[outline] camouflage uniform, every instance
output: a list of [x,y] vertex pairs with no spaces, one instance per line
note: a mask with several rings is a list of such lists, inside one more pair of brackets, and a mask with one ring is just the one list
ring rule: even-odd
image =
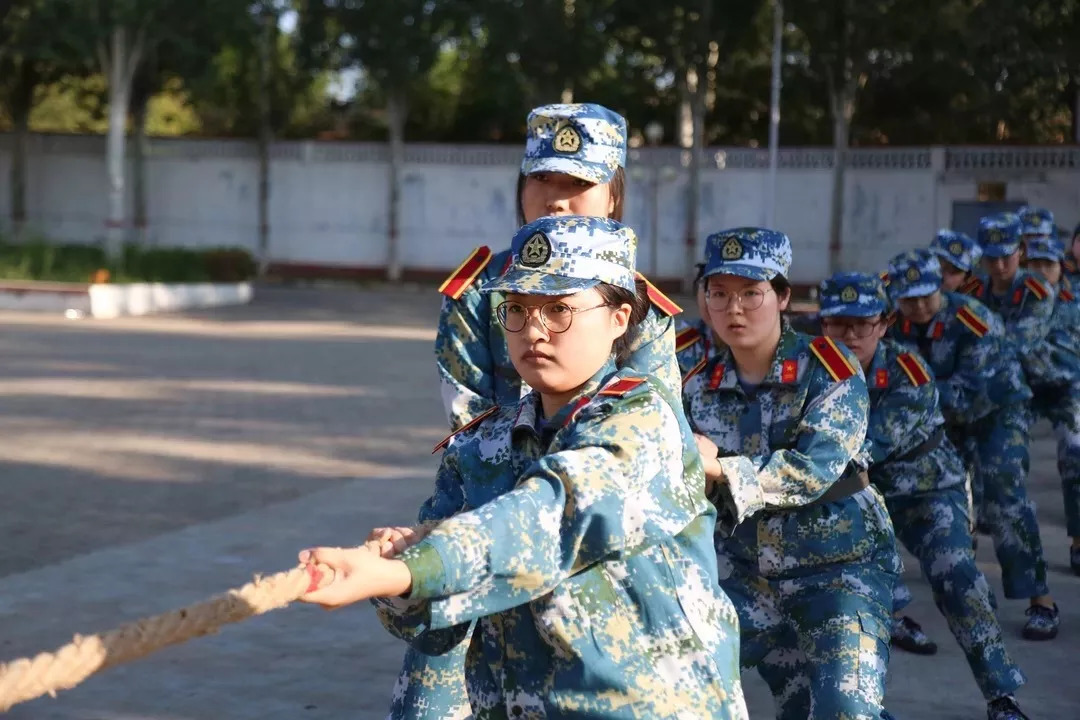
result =
[[[1042,348],[1026,359],[1025,368],[1033,393],[1032,408],[1035,414],[1049,419],[1054,428],[1058,445],[1058,467],[1062,483],[1065,502],[1067,534],[1080,538],[1080,305],[1064,277],[1055,290],[1056,299]],[[1063,262],[1064,248],[1055,236],[1036,236],[1028,239],[1027,258]]]
[[[995,602],[989,584],[975,563],[965,492],[966,475],[958,453],[946,436],[935,381],[920,357],[892,339],[881,339],[866,372],[870,403],[867,439],[870,445],[869,479],[883,493],[899,539],[917,559],[933,590],[935,601],[964,653],[986,700],[1012,694],[1026,679],[1007,653],[995,611]],[[887,312],[883,286],[875,276],[843,272],[820,284],[822,316],[873,317]],[[896,612],[911,600],[909,595],[894,599]]]
[[[772,368],[755,391],[741,386],[731,349],[724,349],[686,382],[683,395],[692,427],[717,445],[724,476],[711,498],[719,510],[717,542],[722,587],[739,610],[742,667],[756,667],[771,688],[780,718],[880,718],[889,650],[890,595],[899,569],[893,529],[880,494],[862,482],[855,461],[866,433],[868,397],[865,382],[851,353],[828,340],[796,333],[784,321]],[[728,274],[764,280],[789,271],[792,254],[787,236],[771,231],[741,229],[712,235],[707,241],[707,275]]]
[[[1027,497],[1026,482],[1029,465],[1028,440],[1029,421],[1027,407],[1032,393],[1023,380],[1019,365],[1005,340],[1001,323],[982,305],[956,293],[941,292],[941,308],[930,322],[922,327],[903,317],[889,329],[892,337],[918,353],[927,361],[936,379],[942,413],[952,433],[959,438],[953,445],[964,447],[968,438],[977,450],[977,473],[982,477],[987,509],[995,540],[995,549],[1001,568],[1005,596],[1012,599],[1029,598],[1047,593],[1046,569],[1034,507]],[[911,251],[892,260],[889,291],[894,300],[924,296],[939,292],[941,277],[938,259],[927,251]]]
[[[512,403],[491,409],[459,434],[443,456],[429,514],[451,516],[400,556],[414,577],[409,598],[377,601],[380,618],[389,631],[431,656],[468,643],[464,672],[475,718],[551,717],[643,718],[676,716],[745,719],[747,715],[739,681],[737,615],[717,585],[715,552],[711,543],[716,511],[706,499],[700,458],[679,402],[666,383],[629,369],[617,370],[610,360],[554,418],[544,418],[539,394],[532,392]],[[594,286],[597,279],[632,290],[635,241],[632,232],[613,221],[594,218],[544,218],[523,228],[513,241],[514,262],[503,276],[485,285],[484,291],[558,295]]]
[[[444,296],[439,319],[435,350],[443,401],[451,430],[458,430],[494,406],[515,402],[530,391],[510,362],[504,332],[494,313],[502,298],[499,293],[480,293],[479,287],[502,274],[512,260],[510,250],[494,253],[485,246],[475,250],[439,289]],[[528,117],[528,140],[520,172],[526,175],[539,172],[565,173],[592,183],[608,183],[626,159],[626,121],[603,106],[588,104],[542,106],[533,110]],[[439,657],[429,657],[409,648],[395,688],[390,719],[444,720],[468,718],[462,671],[467,643],[463,642],[459,648]],[[674,356],[674,316],[680,308],[650,286],[650,298],[654,304],[633,345],[628,366],[656,376],[677,394],[681,382]],[[421,515],[420,522],[434,519]]]
[[700,364],[717,353],[717,345],[713,330],[701,319],[693,323],[678,322],[675,342],[676,356],[681,376],[685,378],[689,374]]

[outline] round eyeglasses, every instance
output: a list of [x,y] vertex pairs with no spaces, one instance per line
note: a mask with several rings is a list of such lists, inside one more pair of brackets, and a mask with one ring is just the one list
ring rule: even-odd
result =
[[850,332],[855,338],[865,338],[870,336],[881,323],[881,319],[874,320],[861,318],[853,319],[822,318],[821,322],[822,328],[827,335],[833,338],[843,338]]
[[523,330],[531,317],[534,310],[538,311],[541,323],[548,332],[556,334],[566,332],[570,327],[576,314],[604,307],[609,307],[611,303],[605,303],[587,308],[574,308],[561,301],[552,301],[538,306],[509,301],[505,301],[496,307],[496,314],[500,323],[508,332],[515,333]]
[[710,289],[706,291],[706,303],[709,309],[719,312],[726,311],[735,299],[743,310],[755,310],[761,307],[767,293],[772,291],[772,289],[747,288],[737,292],[718,289]]

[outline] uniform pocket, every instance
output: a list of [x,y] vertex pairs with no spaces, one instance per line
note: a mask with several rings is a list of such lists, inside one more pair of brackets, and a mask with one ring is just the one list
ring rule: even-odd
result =
[[885,680],[889,660],[891,627],[891,618],[884,618],[868,610],[858,610],[858,619],[860,628],[859,639],[859,649],[857,661],[857,673],[860,693],[866,702],[878,706],[882,704],[885,691]]

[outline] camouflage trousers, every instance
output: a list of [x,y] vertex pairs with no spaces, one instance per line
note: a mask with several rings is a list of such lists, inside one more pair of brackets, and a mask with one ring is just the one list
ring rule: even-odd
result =
[[[1010,694],[1025,683],[1025,677],[1009,656],[995,612],[996,604],[991,587],[975,563],[965,491],[959,487],[934,492],[903,497],[890,497],[886,501],[898,539],[919,561],[923,574],[931,585],[936,606],[945,617],[950,629],[965,655],[980,689],[987,700]],[[910,591],[899,581],[894,591],[894,611],[899,611],[911,601]]]
[[[891,591],[896,578],[891,561],[808,568],[802,573],[776,578],[765,578],[734,561],[730,576],[719,583],[736,607],[740,620],[741,663],[744,668],[756,667],[772,691],[779,720],[874,720],[882,717],[886,674],[889,658]],[[722,560],[721,577],[726,572]]]
[[981,519],[989,525],[994,539],[995,552],[1001,569],[1004,594],[1008,599],[1024,599],[1048,594],[1047,571],[1034,504],[1027,495],[1027,481],[1030,464],[1029,445],[1030,413],[1024,405],[1016,404],[1001,408],[987,416],[962,428],[956,445],[963,455],[966,463],[975,467],[974,491],[981,487],[981,502],[978,491],[974,492],[976,509],[982,507]]
[[1050,421],[1054,429],[1057,442],[1057,464],[1063,491],[1067,534],[1072,537],[1080,537],[1080,387],[1068,387],[1036,392],[1032,404],[1033,413]]
[[427,655],[410,646],[406,652],[402,668],[394,687],[388,720],[467,720],[472,717],[465,680],[465,660],[471,637],[471,633],[450,651],[442,655]]

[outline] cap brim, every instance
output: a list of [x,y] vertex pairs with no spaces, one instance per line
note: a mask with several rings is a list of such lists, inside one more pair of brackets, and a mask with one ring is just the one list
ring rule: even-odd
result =
[[894,297],[897,299],[904,299],[914,297],[924,297],[932,294],[940,289],[940,285],[929,283],[922,283],[913,285],[900,289],[894,291]]
[[719,275],[729,275],[759,281],[769,281],[781,273],[777,271],[756,266],[734,263],[727,263],[710,271],[707,269],[703,277],[707,278]]
[[1028,260],[1036,259],[1057,262],[1062,262],[1063,258],[1059,256],[1052,256],[1046,253],[1032,252],[1029,248],[1026,253],[1026,256]]
[[990,245],[983,247],[983,257],[998,258],[1010,256],[1019,250],[1020,245],[1019,243],[1011,245]]
[[523,161],[522,172],[525,176],[543,172],[565,174],[595,184],[604,184],[610,182],[614,176],[617,169],[598,163],[589,163],[571,158],[555,157],[547,157]]
[[506,273],[490,280],[480,288],[480,292],[485,293],[500,292],[506,294],[513,293],[529,295],[545,295],[554,296],[575,294],[596,287],[600,280],[571,278],[519,267],[511,267]]
[[820,308],[818,314],[822,317],[835,317],[839,316],[848,317],[872,317],[875,315],[883,314],[888,310],[883,305],[879,308],[870,308],[860,305],[841,305],[830,308]]

